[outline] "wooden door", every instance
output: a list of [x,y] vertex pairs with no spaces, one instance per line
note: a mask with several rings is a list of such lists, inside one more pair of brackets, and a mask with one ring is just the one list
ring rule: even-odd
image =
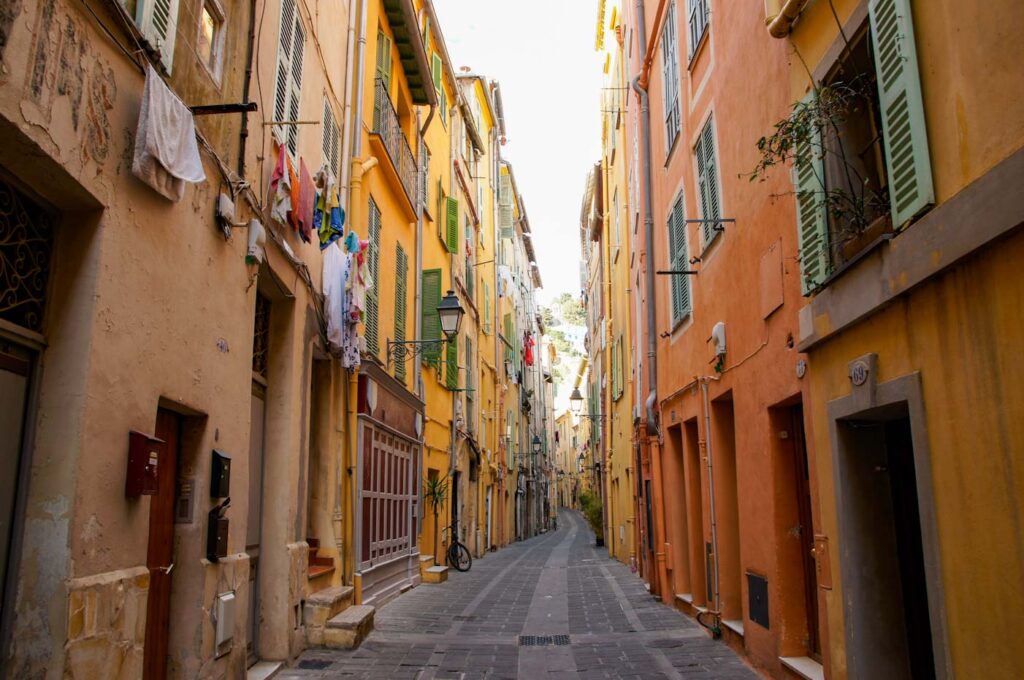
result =
[[794,437],[794,464],[796,475],[796,482],[802,561],[805,589],[804,597],[808,633],[807,642],[807,654],[820,662],[821,654],[819,630],[817,573],[814,557],[814,533],[809,471],[803,422],[802,406],[794,406],[792,410],[792,426]]
[[157,493],[151,496],[147,564],[150,574],[150,585],[148,597],[143,677],[147,680],[162,680],[166,679],[170,617],[170,602],[174,560],[174,520],[175,488],[179,450],[180,428],[180,416],[164,409],[158,410],[155,437],[165,442],[160,453],[157,477]]

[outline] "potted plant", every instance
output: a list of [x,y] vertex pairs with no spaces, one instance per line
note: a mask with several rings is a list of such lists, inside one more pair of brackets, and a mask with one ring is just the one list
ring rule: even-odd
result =
[[439,533],[438,532],[438,520],[440,508],[446,501],[448,486],[448,476],[442,477],[425,478],[424,487],[424,500],[431,508],[433,513],[434,547],[435,564],[443,564],[443,560],[439,562],[437,557]]
[[584,516],[593,532],[595,536],[595,545],[599,547],[604,546],[603,523],[603,507],[602,502],[599,496],[586,492],[580,493],[580,503],[582,507]]

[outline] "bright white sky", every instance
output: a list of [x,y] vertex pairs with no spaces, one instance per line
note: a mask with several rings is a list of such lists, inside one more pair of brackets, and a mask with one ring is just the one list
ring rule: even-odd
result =
[[512,163],[534,235],[534,245],[544,286],[538,297],[543,304],[564,292],[579,295],[579,214],[587,171],[600,159],[600,108],[601,68],[600,55],[595,49],[597,1],[591,0],[433,0],[456,74],[461,66],[469,66],[473,72],[500,81],[509,143],[503,148],[504,157]]

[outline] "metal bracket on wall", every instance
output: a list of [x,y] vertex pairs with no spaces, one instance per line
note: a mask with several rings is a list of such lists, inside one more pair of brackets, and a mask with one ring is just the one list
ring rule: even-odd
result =
[[258,107],[256,102],[246,102],[242,103],[203,105],[189,107],[194,116],[203,115],[214,115],[234,113],[246,113],[258,111]]
[[683,275],[697,275],[699,271],[691,270],[659,270],[655,272],[658,275],[670,275],[674,276]]
[[725,228],[722,225],[726,223],[730,223],[735,224],[736,220],[733,218],[717,218],[715,219],[685,219],[684,222],[688,224],[694,223],[695,224],[713,224],[712,229],[717,232],[723,232]]

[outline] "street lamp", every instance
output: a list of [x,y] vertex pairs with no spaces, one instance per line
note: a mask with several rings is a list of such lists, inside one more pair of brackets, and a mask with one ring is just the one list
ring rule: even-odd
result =
[[542,447],[542,442],[539,435],[535,435],[532,441],[532,448],[534,454],[540,454]]
[[439,353],[444,342],[451,342],[457,337],[465,311],[453,290],[449,290],[447,294],[436,308],[444,338],[421,340],[397,341],[387,340],[387,360],[389,370],[392,361],[404,363],[408,357],[418,355],[430,350]]
[[581,412],[583,401],[584,399],[578,387],[575,387],[569,399],[571,410],[574,415],[579,415]]

